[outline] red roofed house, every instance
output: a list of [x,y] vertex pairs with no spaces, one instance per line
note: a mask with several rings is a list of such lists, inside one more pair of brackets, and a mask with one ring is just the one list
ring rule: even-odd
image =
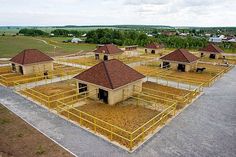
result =
[[[98,94],[93,94],[89,92],[88,96],[93,99],[97,99],[101,100],[105,103],[108,103],[109,105],[113,105],[128,98],[133,95],[134,90],[134,88],[136,92],[135,86],[137,86],[142,87],[142,83],[145,76],[136,71],[130,67],[126,65],[120,61],[116,59],[112,59],[110,60],[101,62],[87,70],[81,73],[73,78],[77,79],[77,84],[79,88],[79,93],[87,91],[92,91],[96,90]],[[141,88],[138,88],[140,92],[141,92]]]
[[153,54],[158,53],[158,51],[164,47],[163,45],[155,43],[151,43],[147,45],[145,51],[145,53],[148,53],[149,52]]
[[222,50],[217,46],[213,44],[208,44],[206,47],[202,48],[199,50],[202,58],[204,56],[208,56],[208,57],[213,59],[217,59],[223,55],[221,54],[225,52]]
[[11,64],[12,68],[12,71],[20,73],[24,75],[31,74],[39,73],[41,72],[43,73],[47,71],[52,71],[53,69],[53,59],[47,55],[40,51],[36,49],[25,49],[14,57],[10,59]]
[[114,59],[118,57],[119,55],[123,53],[124,52],[115,45],[113,44],[104,44],[106,45],[98,46],[96,50],[94,50],[95,54],[95,59],[101,59],[105,60]]
[[170,67],[174,69],[180,70],[181,71],[185,71],[187,72],[193,70],[197,67],[197,63],[199,59],[199,58],[194,55],[186,50],[184,49],[178,49],[160,58],[161,62],[161,67],[163,68]]

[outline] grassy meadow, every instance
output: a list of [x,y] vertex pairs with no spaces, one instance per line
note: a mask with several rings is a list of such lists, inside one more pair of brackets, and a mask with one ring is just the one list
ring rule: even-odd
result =
[[[71,39],[72,38],[67,38],[55,37],[51,38],[45,37],[46,38],[41,37],[33,38],[34,37],[18,36],[0,36],[0,57],[11,57],[23,50],[26,49],[31,48],[35,48],[40,50],[52,56],[54,55],[60,55],[74,53],[81,51],[81,50],[88,51],[95,49],[96,45],[94,44],[88,44],[84,43],[84,44],[64,43],[62,41],[67,39]],[[55,53],[54,52],[54,47],[56,47],[55,49]]]

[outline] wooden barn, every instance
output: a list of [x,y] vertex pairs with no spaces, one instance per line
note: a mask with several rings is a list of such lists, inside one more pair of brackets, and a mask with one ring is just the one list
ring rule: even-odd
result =
[[94,50],[95,54],[95,59],[96,59],[99,60],[97,59],[108,60],[118,58],[118,56],[122,54],[124,52],[115,45],[113,44],[104,44],[106,45],[102,45],[98,46],[96,50]]
[[53,59],[47,55],[40,51],[36,49],[25,49],[14,57],[10,59],[12,71],[15,72],[23,74],[21,75],[44,73],[48,71],[52,71],[53,69]]
[[171,67],[172,69],[176,69],[180,71],[187,72],[193,70],[197,68],[197,65],[199,58],[194,55],[186,50],[184,49],[178,49],[160,58],[161,62],[161,67],[164,68]]
[[212,59],[217,59],[221,57],[222,57],[222,53],[224,53],[224,51],[222,50],[217,46],[211,43],[206,46],[207,47],[202,48],[198,51],[200,51],[201,58],[202,57],[206,56]]
[[159,52],[163,47],[164,49],[164,46],[160,44],[156,43],[151,43],[147,45],[145,49],[145,53],[150,53],[155,54]]
[[[87,70],[81,73],[74,77],[76,79],[79,91],[79,92],[92,91],[96,90],[97,91],[97,95],[91,94],[89,92],[88,96],[93,99],[98,99],[101,101],[110,105],[113,105],[126,99],[133,95],[134,90],[136,85],[137,86],[142,87],[143,78],[145,78],[145,76],[136,71],[130,67],[126,65],[120,61],[116,59],[112,59],[107,61],[103,61]],[[138,88],[140,91],[141,92],[141,88]],[[137,88],[136,91],[137,93]]]

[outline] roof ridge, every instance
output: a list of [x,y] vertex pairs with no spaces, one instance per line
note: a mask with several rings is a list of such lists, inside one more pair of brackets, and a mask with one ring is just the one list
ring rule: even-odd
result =
[[23,55],[22,66],[24,63],[25,59],[25,55],[26,51],[24,49]]
[[[185,52],[184,53],[185,50],[186,49],[179,49],[182,54],[187,60],[189,62],[191,61],[186,57]],[[181,51],[183,50],[184,50],[184,51]]]
[[103,61],[103,63],[107,77],[108,77],[108,80],[113,90],[114,87],[110,77],[105,63],[107,61]]

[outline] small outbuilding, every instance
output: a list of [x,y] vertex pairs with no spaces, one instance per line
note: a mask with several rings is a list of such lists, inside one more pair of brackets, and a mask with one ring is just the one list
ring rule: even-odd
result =
[[186,50],[184,49],[178,49],[160,58],[161,62],[161,68],[165,68],[170,67],[174,69],[176,69],[180,71],[187,72],[193,70],[197,68],[197,63],[199,59],[199,58],[194,55]]
[[125,46],[125,51],[133,51],[137,50],[138,46],[139,45],[132,45],[130,46]]
[[209,44],[205,47],[200,49],[199,52],[200,50],[200,56],[202,57],[206,56],[212,59],[217,59],[221,57],[223,55],[221,54],[225,52],[222,50],[217,46],[211,43]]
[[22,74],[22,75],[43,73],[54,70],[53,69],[53,59],[47,55],[40,51],[36,49],[25,49],[14,57],[10,59],[12,71],[15,72]]
[[[137,93],[137,89],[135,90],[136,85],[137,86],[142,87],[143,78],[145,78],[145,76],[126,65],[120,61],[116,59],[112,59],[108,61],[103,61],[83,72],[74,77],[77,81],[77,82],[79,93],[87,91],[92,91],[96,90],[98,94],[94,94],[94,92],[88,92],[88,96],[93,99],[97,100],[98,99],[101,101],[110,105],[113,105],[126,99],[130,97],[134,94],[134,89]],[[138,88],[138,89],[141,93],[142,88]]]
[[72,38],[71,43],[79,43],[84,42],[79,38]]
[[149,52],[153,54],[155,54],[159,52],[163,47],[164,49],[164,46],[160,44],[156,43],[151,43],[147,45],[145,49],[145,53],[149,53]]
[[119,55],[120,55],[124,52],[115,45],[113,44],[106,44],[104,45],[99,45],[95,51],[94,49],[95,54],[95,58],[96,60],[100,59],[107,60],[113,59],[117,59]]

